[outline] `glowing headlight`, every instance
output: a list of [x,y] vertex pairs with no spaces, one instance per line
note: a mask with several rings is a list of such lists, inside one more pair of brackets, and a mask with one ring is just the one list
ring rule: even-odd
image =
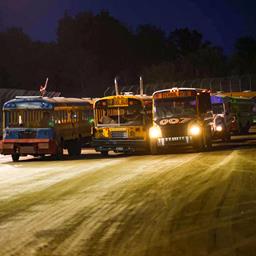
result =
[[223,129],[224,128],[220,125],[217,125],[216,127],[216,131],[221,132]]
[[149,131],[149,134],[150,138],[158,138],[162,136],[162,133],[160,127],[151,127]]
[[201,129],[198,125],[194,125],[189,129],[189,133],[192,135],[199,135],[201,133]]

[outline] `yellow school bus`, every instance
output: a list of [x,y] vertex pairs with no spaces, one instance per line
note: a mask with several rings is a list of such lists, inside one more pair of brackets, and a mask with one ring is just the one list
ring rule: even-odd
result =
[[132,95],[120,95],[104,97],[95,101],[94,106],[95,130],[92,144],[96,151],[101,152],[102,155],[108,155],[109,151],[129,153],[128,152],[146,151],[149,149],[148,130],[152,122],[152,97],[143,95]]

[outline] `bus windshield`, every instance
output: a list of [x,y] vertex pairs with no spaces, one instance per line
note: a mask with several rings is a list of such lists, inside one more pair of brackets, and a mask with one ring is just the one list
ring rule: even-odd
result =
[[212,104],[212,110],[214,114],[223,114],[224,112],[224,108],[222,103],[217,103],[219,104]]
[[190,97],[179,97],[169,98],[159,99],[155,99],[154,104],[154,114],[156,119],[168,118],[180,116],[192,116],[196,115],[196,98],[197,97],[194,96]]
[[8,128],[48,128],[52,127],[53,121],[52,117],[52,113],[48,110],[9,110],[4,112],[5,120],[5,127]]
[[[136,101],[136,104],[134,104],[126,106],[115,106],[107,107],[109,106],[102,107],[98,107],[96,108],[97,118],[97,122],[99,126],[114,126],[119,125],[117,126],[138,125],[143,125],[143,109],[142,105],[140,101]],[[133,102],[135,102],[134,99]]]

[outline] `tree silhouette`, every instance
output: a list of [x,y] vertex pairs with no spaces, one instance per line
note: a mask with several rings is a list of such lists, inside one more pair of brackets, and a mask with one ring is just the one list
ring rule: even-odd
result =
[[236,41],[235,46],[235,50],[231,60],[231,65],[232,73],[235,74],[241,74],[239,75],[246,74],[251,74],[256,72],[256,39],[252,37],[241,37]]
[[10,88],[39,89],[39,85],[49,76],[48,89],[60,91],[66,96],[86,97],[91,96],[101,96],[105,88],[113,84],[114,77],[119,76],[123,86],[138,82],[138,76],[142,74],[145,81],[156,82],[170,81],[239,74],[256,73],[256,40],[251,37],[240,38],[236,43],[233,55],[226,57],[221,49],[204,40],[200,32],[186,28],[176,29],[167,35],[161,28],[148,24],[138,26],[134,32],[106,11],[102,11],[96,15],[90,12],[82,12],[75,16],[71,16],[66,12],[63,17],[59,20],[57,32],[57,43],[34,42],[20,28],[10,28],[0,33],[0,86]]

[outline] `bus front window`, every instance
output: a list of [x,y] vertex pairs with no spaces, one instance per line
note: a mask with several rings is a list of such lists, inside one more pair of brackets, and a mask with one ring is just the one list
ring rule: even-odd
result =
[[212,104],[212,110],[214,114],[223,114],[224,112],[224,108],[222,103],[217,103],[219,104]]
[[99,117],[98,121],[99,125],[103,126],[104,125],[119,125],[123,126],[128,125],[142,125],[143,123],[143,111],[142,106],[130,106],[128,107],[121,107],[107,108],[102,111],[103,110],[98,110],[98,117]]
[[196,115],[196,98],[194,97],[176,97],[178,98],[173,98],[155,99],[155,111],[154,109],[156,119],[157,119],[181,116],[192,116]]

